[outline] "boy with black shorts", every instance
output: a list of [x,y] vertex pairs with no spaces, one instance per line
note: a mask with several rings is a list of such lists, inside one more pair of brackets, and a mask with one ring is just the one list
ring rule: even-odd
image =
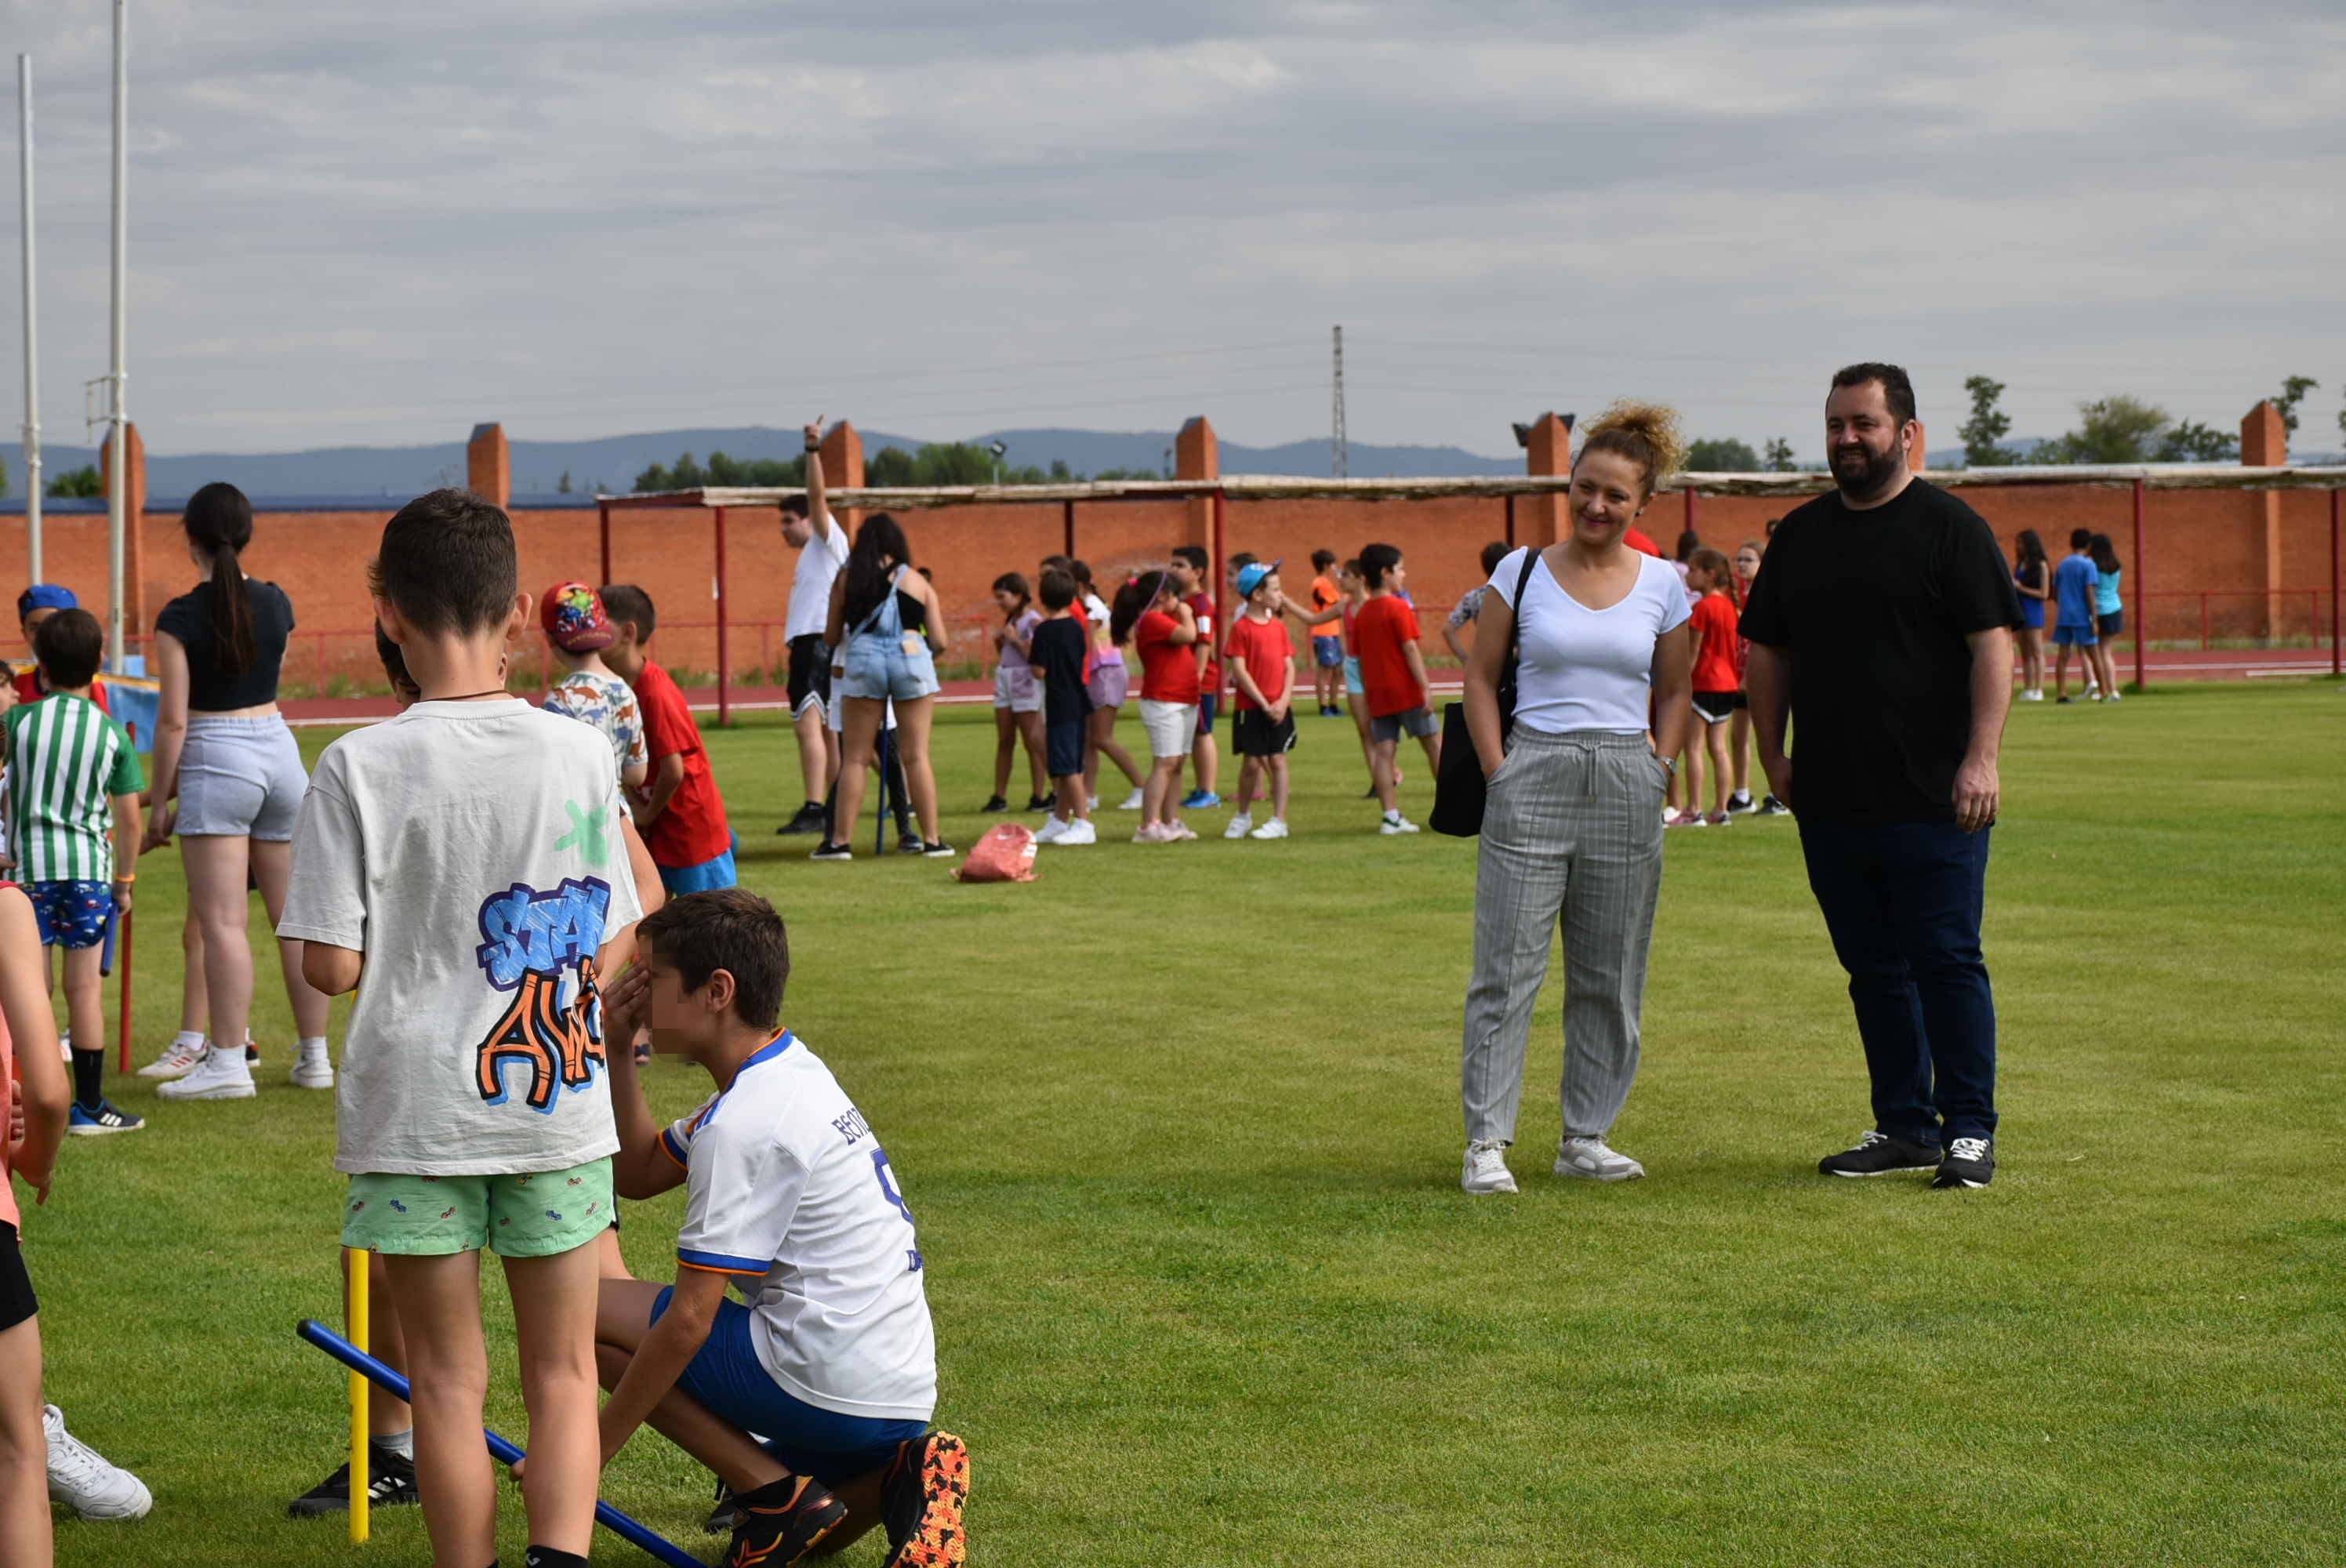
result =
[[74,1086],[67,1132],[80,1136],[140,1130],[144,1119],[114,1107],[102,1095],[105,1033],[101,978],[106,937],[116,914],[129,908],[141,834],[138,799],[148,782],[128,734],[90,696],[106,646],[104,630],[90,612],[76,607],[54,610],[36,624],[33,635],[42,697],[8,710],[4,732],[7,779],[7,840],[15,860],[15,876],[32,899],[43,946],[64,949],[64,981],[71,1035]]
[[[1244,759],[1237,794],[1237,811],[1225,830],[1225,839],[1277,840],[1290,836],[1286,816],[1290,789],[1287,753],[1296,742],[1292,711],[1294,664],[1287,630],[1277,614],[1282,604],[1277,561],[1241,567],[1236,585],[1245,602],[1245,613],[1232,628],[1226,650],[1235,686],[1232,734],[1234,747]],[[1273,813],[1260,828],[1253,823],[1250,805],[1259,779],[1266,772]]]
[[1090,820],[1083,778],[1086,734],[1091,708],[1085,674],[1088,644],[1086,623],[1073,609],[1078,591],[1074,575],[1057,566],[1043,571],[1038,587],[1045,618],[1034,627],[1027,659],[1044,695],[1047,767],[1057,797],[1050,819],[1035,836],[1037,844],[1087,845],[1096,843],[1096,831]]
[[584,1568],[598,1480],[594,1325],[599,1238],[611,1223],[614,1131],[599,987],[639,914],[629,824],[609,743],[595,729],[510,696],[504,687],[504,652],[530,626],[531,598],[518,590],[514,535],[504,511],[469,492],[447,488],[413,500],[387,524],[372,575],[377,622],[399,648],[422,697],[397,718],[344,735],[321,756],[301,809],[280,938],[302,942],[304,978],[330,996],[356,990],[338,1088],[336,1168],[349,1176],[342,1243],[382,1254],[413,1386],[414,1469],[434,1561],[450,1565],[495,1563],[496,1481],[480,1438],[486,1359],[479,1315],[479,1252],[499,1254],[514,1301],[531,1458],[523,1487],[533,1568]]
[[1372,783],[1382,809],[1380,833],[1388,836],[1418,832],[1418,826],[1403,818],[1399,809],[1396,768],[1398,742],[1403,733],[1417,738],[1425,750],[1429,777],[1439,776],[1440,728],[1431,710],[1430,686],[1419,645],[1420,631],[1412,605],[1402,596],[1406,569],[1399,548],[1374,543],[1362,548],[1359,558],[1368,596],[1354,617],[1352,634],[1371,727]]
[[[964,1562],[968,1454],[958,1437],[927,1430],[936,1397],[934,1342],[913,1215],[876,1134],[819,1057],[779,1020],[790,965],[785,925],[767,901],[740,889],[682,896],[638,927],[635,962],[604,996],[616,1031],[648,1026],[656,1050],[695,1064],[710,1074],[715,1093],[692,1114],[663,1129],[653,1119],[631,1060],[614,1061],[614,1089],[621,1146],[614,1172],[621,1195],[644,1199],[683,1185],[687,1194],[675,1285],[608,1278],[602,1283],[597,1331],[599,1370],[611,1394],[601,1413],[601,1452],[607,1464],[646,1421],[706,1465],[730,1489],[738,1513],[727,1564],[780,1564],[841,1549],[879,1522],[888,1532],[887,1568],[942,1568]],[[729,1281],[748,1304],[727,1299]]]
[[830,692],[831,652],[824,640],[831,586],[851,551],[847,533],[828,512],[821,453],[820,420],[803,427],[806,494],[783,497],[780,504],[781,536],[787,546],[801,553],[793,571],[785,626],[788,663],[787,691],[801,762],[805,800],[795,815],[776,830],[780,834],[828,833],[827,801],[838,768],[838,738],[826,721]]

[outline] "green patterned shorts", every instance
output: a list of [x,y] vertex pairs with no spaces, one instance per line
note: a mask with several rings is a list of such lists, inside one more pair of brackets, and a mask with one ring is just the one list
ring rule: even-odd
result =
[[505,1257],[536,1257],[564,1253],[593,1241],[615,1219],[610,1158],[605,1157],[563,1170],[514,1175],[433,1176],[389,1172],[351,1176],[341,1237],[343,1247],[393,1255],[443,1256],[487,1248]]

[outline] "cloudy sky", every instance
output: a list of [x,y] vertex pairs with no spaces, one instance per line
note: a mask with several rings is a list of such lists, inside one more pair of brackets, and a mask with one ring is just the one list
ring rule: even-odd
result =
[[[1697,432],[1814,449],[1823,380],[1843,360],[1894,356],[1914,370],[1935,445],[1952,443],[1967,373],[2005,380],[2017,433],[2057,433],[2078,399],[2126,391],[2225,426],[2290,372],[2320,377],[2307,427],[2332,444],[2345,362],[2346,9],[2327,2],[1793,5],[1666,0],[1624,5],[961,0],[818,5],[771,0],[132,0],[132,412],[158,453],[450,440],[484,418],[535,439],[827,416],[938,439],[1015,424],[1157,429],[1204,412],[1228,438],[1260,444],[1327,433],[1329,324],[1344,323],[1352,437],[1509,451],[1508,421],[1635,393],[1677,402]],[[10,46],[36,56],[44,410],[50,440],[81,440],[83,381],[105,371],[111,7],[101,0],[0,0]],[[6,365],[22,356],[14,301],[4,312]]]

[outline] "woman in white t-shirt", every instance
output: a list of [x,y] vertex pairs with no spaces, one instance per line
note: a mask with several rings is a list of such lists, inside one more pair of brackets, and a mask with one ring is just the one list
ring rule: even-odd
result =
[[[1644,980],[1661,870],[1663,799],[1691,718],[1689,614],[1684,588],[1672,566],[1628,548],[1623,536],[1685,454],[1676,416],[1668,408],[1620,402],[1587,429],[1571,473],[1569,535],[1540,551],[1515,550],[1493,572],[1464,683],[1466,719],[1488,783],[1478,858],[1473,974],[1465,1002],[1461,1087],[1467,1136],[1462,1183],[1467,1193],[1515,1192],[1503,1153],[1514,1138],[1532,1013],[1547,966],[1551,934],[1561,917],[1566,954],[1565,1059],[1558,1176],[1608,1181],[1642,1176],[1642,1167],[1606,1144],[1636,1072]],[[1498,692],[1511,645],[1521,644],[1512,732],[1504,734]]]

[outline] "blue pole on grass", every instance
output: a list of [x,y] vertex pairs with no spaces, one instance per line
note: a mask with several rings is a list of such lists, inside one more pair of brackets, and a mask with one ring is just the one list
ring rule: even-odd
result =
[[[410,1382],[403,1375],[316,1321],[304,1319],[296,1329],[299,1337],[363,1376],[403,1401],[411,1400]],[[673,1568],[706,1568],[700,1560],[598,1499],[595,1511],[597,1522]],[[508,1466],[525,1457],[523,1449],[485,1428],[483,1434],[491,1455]]]

